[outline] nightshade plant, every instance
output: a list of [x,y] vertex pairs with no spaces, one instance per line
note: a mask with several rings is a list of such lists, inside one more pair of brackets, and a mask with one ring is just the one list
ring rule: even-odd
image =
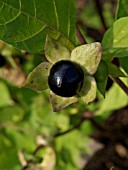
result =
[[[79,46],[75,48],[70,52],[70,50],[65,46],[49,37],[48,36],[46,41],[45,48],[45,55],[47,59],[50,62],[44,62],[39,65],[31,72],[23,86],[26,87],[36,90],[46,90],[49,86],[50,85],[52,91],[50,93],[50,97],[51,103],[53,107],[53,111],[58,111],[71,104],[75,102],[76,102],[79,97],[87,104],[88,104],[94,100],[96,96],[96,88],[97,90],[96,82],[93,76],[97,69],[101,59],[101,44],[97,42],[89,44]],[[73,74],[74,78],[72,76],[69,81],[68,79],[68,84],[66,84],[64,88],[60,89],[58,93],[56,91],[58,90],[52,90],[53,85],[51,85],[54,80],[48,80],[51,79],[50,71],[54,68],[59,61],[59,66],[61,60],[61,63],[70,63],[70,67],[68,67],[69,71],[65,77],[71,75],[72,73],[70,69],[71,65],[75,65],[75,69],[77,66],[77,71],[75,70]],[[79,82],[72,81],[74,82],[70,84],[69,83],[71,80],[75,78],[76,80],[75,76],[81,76]],[[59,80],[61,79],[63,86],[64,80],[59,76],[60,77],[55,76],[60,79]],[[64,69],[62,67],[61,72],[63,71],[64,73],[65,66]],[[63,94],[63,90],[64,92],[69,94]],[[48,86],[48,81],[50,82]],[[73,89],[73,92],[70,91]],[[55,93],[52,92],[54,91]]]
[[[37,170],[42,168],[44,170],[82,170],[81,163],[81,155],[88,151],[85,147],[88,142],[87,139],[95,128],[90,125],[96,126],[101,133],[102,140],[105,144],[109,153],[113,150],[119,158],[115,161],[107,160],[106,167],[110,169],[113,167],[108,167],[108,162],[111,162],[110,166],[114,166],[117,161],[120,165],[119,157],[115,149],[120,144],[126,148],[127,143],[121,142],[122,136],[126,136],[124,132],[120,137],[120,133],[126,130],[125,128],[121,131],[117,128],[118,133],[111,133],[113,127],[109,127],[105,136],[104,129],[97,124],[97,121],[101,123],[105,119],[114,111],[122,108],[128,105],[128,89],[127,84],[128,64],[128,0],[118,0],[118,5],[116,14],[113,5],[114,1],[90,0],[91,1],[59,0],[0,0],[0,41],[0,54],[5,60],[0,68],[0,134],[0,169],[12,170],[31,169]],[[52,69],[59,64],[65,64],[66,62],[70,63],[75,73],[79,75],[75,81],[73,93],[68,96],[52,89],[51,78],[53,74]],[[26,62],[18,64],[17,60],[20,56]],[[49,92],[52,106],[54,111],[59,111],[60,114],[52,112],[51,106],[49,100]],[[124,121],[127,116],[127,115],[119,117],[119,122]],[[111,81],[108,77],[113,80],[113,85],[106,88],[107,84]],[[20,84],[26,77],[27,74],[29,76],[23,86]],[[128,167],[121,168],[123,164],[121,156],[121,165],[119,168],[124,169]],[[115,127],[118,122],[118,116],[115,120]],[[120,63],[112,63],[114,59]],[[74,102],[78,102],[68,107],[67,106]],[[43,140],[43,148],[39,149],[42,143]],[[62,82],[60,77],[58,85]],[[79,6],[74,3],[80,2]],[[97,162],[104,160],[100,158]],[[18,88],[24,86],[28,88]],[[50,92],[50,87],[54,92]],[[107,146],[106,143],[106,136],[107,138]],[[45,141],[43,137],[47,138]]]

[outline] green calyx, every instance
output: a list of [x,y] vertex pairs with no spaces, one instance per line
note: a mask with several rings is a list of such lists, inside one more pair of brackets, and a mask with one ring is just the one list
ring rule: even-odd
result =
[[[96,96],[97,85],[94,77],[93,76],[97,70],[101,59],[101,52],[102,54],[101,44],[98,42],[82,45],[75,48],[71,51],[65,45],[58,42],[50,37],[47,36],[45,47],[45,55],[48,61],[49,62],[42,63],[33,70],[28,77],[25,83],[24,82],[24,87],[30,88],[34,90],[38,90],[41,91],[46,89],[49,88],[48,79],[50,75],[50,72],[53,66],[60,61],[65,61],[67,64],[68,60],[71,63],[75,63],[79,65],[83,72],[82,84],[80,89],[78,93],[74,93],[74,97],[72,94],[71,97],[63,97],[56,94],[55,95],[55,90],[54,93],[50,87],[50,91],[51,89],[50,95],[50,99],[53,109],[53,111],[58,111],[77,101],[78,98],[81,98],[85,104],[88,104],[95,100]],[[70,76],[71,72],[70,70],[68,74],[67,74],[68,78],[67,78],[70,83]],[[75,74],[79,69],[75,72],[75,66],[72,70],[72,74]],[[61,70],[59,71],[57,67],[57,70],[58,74]],[[82,80],[79,81],[79,75],[78,77],[78,83]],[[58,80],[60,83],[61,77]],[[76,89],[77,85],[74,88],[76,91],[77,87]],[[63,85],[66,87],[66,84]],[[66,67],[67,72],[68,72],[67,68]],[[64,66],[65,68],[65,65],[61,65]],[[64,72],[65,70],[62,69]]]

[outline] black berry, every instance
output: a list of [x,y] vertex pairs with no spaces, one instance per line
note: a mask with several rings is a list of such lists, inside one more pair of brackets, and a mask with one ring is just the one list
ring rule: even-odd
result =
[[73,62],[66,60],[61,60],[53,65],[50,71],[50,74],[48,78],[48,83],[51,90],[56,94],[63,97],[71,97],[77,94],[80,90],[82,86],[83,82],[84,75],[82,70],[80,66],[77,64]]
[[0,67],[2,67],[6,64],[6,60],[5,57],[4,57],[0,55]]

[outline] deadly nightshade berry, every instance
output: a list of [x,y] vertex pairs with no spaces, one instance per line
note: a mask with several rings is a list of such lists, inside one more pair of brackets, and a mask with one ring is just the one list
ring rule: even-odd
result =
[[[59,111],[71,104],[78,101],[78,97],[79,98],[86,104],[88,104],[92,102],[96,97],[96,93],[97,87],[95,79],[93,76],[97,70],[98,67],[101,59],[102,50],[101,48],[101,44],[98,42],[83,45],[76,47],[71,47],[69,48],[62,43],[51,38],[51,37],[47,36],[45,46],[45,54],[47,61],[40,64],[30,73],[28,77],[23,86],[24,87],[29,88],[40,91],[50,88],[50,101],[53,108],[53,111]],[[59,71],[60,72],[60,76],[58,76]],[[65,96],[67,97],[62,97]]]
[[77,64],[71,61],[65,60],[61,60],[54,64],[51,69],[50,72],[48,79],[48,83],[51,90],[56,94],[63,97],[71,97],[75,95],[79,92],[81,88],[83,83],[84,75],[82,70],[80,66]]
[[2,67],[6,64],[6,60],[5,57],[4,57],[0,55],[0,67]]

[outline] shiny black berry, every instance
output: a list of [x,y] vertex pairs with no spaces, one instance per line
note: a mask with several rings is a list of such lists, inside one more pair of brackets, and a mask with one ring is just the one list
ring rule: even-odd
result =
[[0,67],[2,67],[6,64],[6,60],[5,57],[4,57],[0,55]]
[[82,70],[80,66],[77,64],[73,62],[66,60],[61,60],[53,65],[50,71],[50,74],[48,78],[48,83],[51,90],[56,94],[63,97],[71,97],[77,94],[80,90],[82,86],[83,82],[84,75]]

